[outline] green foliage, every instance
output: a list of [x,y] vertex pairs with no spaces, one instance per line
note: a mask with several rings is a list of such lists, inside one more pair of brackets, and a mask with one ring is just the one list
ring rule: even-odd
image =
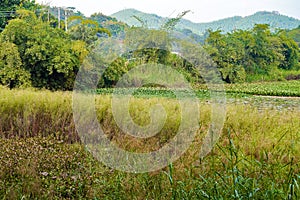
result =
[[206,39],[208,36],[208,31],[207,31],[202,35],[200,35],[196,34],[189,29],[183,29],[179,30],[176,30],[181,33],[185,36],[187,37],[185,38],[190,38],[196,42],[202,44],[204,44]]
[[291,38],[287,36],[286,32],[282,31],[279,35],[280,40],[281,44],[281,51],[280,53],[282,54],[283,58],[280,64],[279,63],[279,68],[287,70],[298,70],[300,67],[299,63],[300,59],[300,52],[296,42]]
[[2,31],[5,27],[7,25],[8,21],[15,18],[16,16],[16,10],[21,9],[33,10],[39,6],[35,4],[35,0],[1,0],[0,3],[1,12],[0,13],[0,31]]
[[90,18],[95,21],[96,21],[100,24],[104,23],[102,22],[111,21],[118,21],[114,18],[109,16],[107,16],[101,13],[96,13],[92,14]]
[[88,46],[92,47],[92,45],[96,42],[98,38],[97,34],[105,33],[107,36],[111,36],[111,34],[109,30],[104,28],[99,27],[99,26],[98,22],[93,20],[87,19],[85,19],[81,16],[74,16],[69,18],[70,21],[75,20],[80,21],[80,23],[76,25],[72,26],[72,27],[69,31],[69,33],[72,39],[75,40],[80,40],[85,42]]
[[258,24],[250,31],[237,30],[231,33],[223,34],[219,31],[209,31],[209,36],[206,41],[206,49],[218,66],[222,75],[223,80],[228,83],[243,82],[249,79],[249,76],[263,75],[272,77],[278,69],[291,70],[297,70],[299,66],[299,49],[296,44],[292,39],[287,37],[285,31],[280,31],[275,33],[271,33],[269,26],[262,24]]
[[114,36],[116,36],[124,34],[125,31],[128,26],[127,24],[117,21],[113,21],[115,20],[111,21],[106,21],[102,23],[102,26],[110,31],[110,33]]
[[285,81],[281,82],[268,82],[256,83],[230,84],[226,85],[226,91],[229,93],[241,93],[255,95],[279,96],[298,97],[300,97],[300,93],[299,89],[300,85],[300,81]]
[[[89,18],[84,17],[81,13],[70,12],[68,33],[56,28],[56,22],[52,15],[55,9],[49,7],[50,15],[48,20],[46,7],[37,12],[39,16],[29,10],[39,6],[32,1],[22,1],[19,5],[17,0],[4,5],[15,9],[24,7],[28,10],[18,10],[1,35],[2,49],[10,48],[7,44],[16,45],[11,47],[11,55],[15,56],[14,64],[7,54],[2,54],[3,60],[1,64],[1,83],[10,87],[23,87],[31,85],[38,88],[45,88],[53,90],[72,90],[78,68],[84,61],[89,52],[100,45],[99,37],[104,43],[108,36],[118,36],[123,41],[125,28],[127,30],[124,44],[138,50],[130,52],[115,61],[105,70],[100,65],[104,63],[98,59],[94,58],[94,64],[99,61],[95,74],[103,73],[98,87],[113,87],[122,76],[135,66],[148,63],[156,63],[171,66],[184,75],[189,82],[195,84],[204,83],[201,73],[212,77],[207,69],[199,64],[193,65],[178,55],[171,53],[171,44],[168,31],[180,29],[179,33],[175,31],[174,35],[183,33],[186,37],[202,43],[207,36],[205,49],[218,67],[222,79],[228,83],[237,83],[256,80],[284,80],[285,76],[280,75],[282,70],[295,71],[300,68],[299,62],[300,58],[298,45],[291,37],[297,35],[296,31],[292,32],[281,30],[274,32],[270,19],[285,18],[277,13],[260,12],[248,18],[255,19],[261,15],[266,16],[270,25],[256,24],[252,30],[238,30],[225,34],[221,30],[213,31],[214,28],[202,36],[195,34],[192,29],[187,29],[183,24],[192,25],[182,18],[190,11],[179,14],[176,18],[163,20],[156,16],[156,23],[161,22],[160,26],[163,30],[150,30],[145,27],[141,28],[134,27],[130,28],[125,24],[118,22],[115,18],[106,16],[100,13],[95,13]],[[131,18],[151,27],[152,21],[147,20],[147,15],[142,15],[139,11],[129,10],[134,14]],[[192,58],[197,54],[201,55],[206,53],[196,50],[194,45],[182,44],[184,51],[190,53],[184,57]],[[211,60],[203,55],[204,62]],[[232,23],[240,18],[236,17],[231,19]]]
[[243,43],[237,38],[233,35],[229,34],[228,37],[221,34],[221,31],[217,31],[215,32],[209,31],[210,34],[207,40],[208,46],[206,48],[208,52],[212,58],[216,63],[221,73],[222,79],[228,83],[243,82],[245,81],[246,75],[245,70],[242,66],[242,61],[245,56],[245,52],[243,48]]
[[99,84],[98,83],[98,87],[111,87],[116,85],[120,78],[130,70],[133,66],[123,58],[119,58],[116,60],[106,69],[105,70],[103,74]]
[[[300,97],[300,93],[299,89],[300,85],[300,80],[295,80],[293,81],[262,82],[252,83],[246,83],[226,84],[225,89],[228,98],[232,98],[238,95],[258,95],[280,97]],[[157,97],[176,98],[176,95],[174,93],[175,89],[171,90],[167,88],[155,87],[143,87],[135,90],[132,88],[105,88],[97,89],[97,94],[108,95],[114,93],[122,95],[127,95],[133,93],[134,97],[139,97],[146,98]],[[206,84],[199,84],[195,86],[195,93],[197,97],[201,99],[210,98],[210,91]],[[181,89],[177,90],[181,92],[181,96],[185,94],[189,95],[188,91]],[[220,86],[215,85],[215,90],[213,87],[210,89],[214,90],[219,91]]]
[[[21,18],[12,20],[11,21],[1,35],[3,41],[6,41],[15,44],[18,48],[19,54],[22,60],[22,68],[30,74],[32,86],[40,88],[45,88],[53,90],[61,89],[62,90],[69,90],[73,88],[73,83],[75,79],[75,76],[82,60],[81,55],[86,53],[83,48],[73,51],[74,44],[75,44],[67,34],[61,30],[50,27],[48,23],[43,22],[36,18],[33,12],[23,10],[18,12],[20,17]],[[77,52],[80,50],[84,52]]]
[[106,16],[101,13],[96,13],[92,15],[91,15],[90,19],[98,22],[101,28],[102,27],[106,29],[110,32],[112,36],[115,36],[123,34],[125,30],[128,26],[127,24],[117,21],[117,19],[109,16]]
[[[96,48],[93,54],[95,55],[90,55],[94,64],[96,64],[95,68],[99,68],[98,71],[102,76],[98,87],[114,87],[122,76],[135,67],[146,64],[159,64],[171,67],[180,73],[191,83],[203,83],[203,79],[198,68],[196,67],[201,67],[199,62],[199,66],[195,66],[188,62],[186,58],[182,58],[180,55],[171,52],[171,37],[167,31],[161,30],[151,30],[144,28],[138,28],[134,27],[127,30],[125,39],[124,40],[124,45],[130,49],[134,49],[134,51],[127,52],[123,55],[114,55],[113,48],[109,55],[116,58],[121,56],[112,63],[108,63],[98,60],[104,57],[100,55],[103,49],[98,53]],[[194,50],[196,46],[200,49],[197,45],[191,46],[190,42],[182,42],[179,44],[183,49],[181,50],[188,53],[191,59],[195,59],[199,53],[205,54],[204,49],[200,52]],[[140,73],[138,76],[143,77]]]
[[6,42],[2,42],[0,45],[0,80],[1,84],[8,86],[9,88],[20,87],[27,87],[31,85],[30,80],[30,74],[23,68],[21,59],[18,50],[17,46],[12,43]]
[[292,38],[298,45],[300,48],[300,25],[298,28],[291,30],[287,32],[288,37]]

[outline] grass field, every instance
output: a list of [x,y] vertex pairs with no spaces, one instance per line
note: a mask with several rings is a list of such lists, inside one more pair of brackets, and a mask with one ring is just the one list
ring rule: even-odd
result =
[[[256,84],[247,87],[252,88],[259,88],[255,91],[270,90],[271,92],[250,92],[256,89],[248,89],[242,85],[225,86],[227,90],[238,95],[228,96],[226,120],[221,137],[212,152],[203,159],[199,159],[199,155],[203,137],[209,128],[211,105],[206,97],[200,98],[200,128],[196,137],[191,146],[180,159],[161,170],[154,172],[139,174],[133,174],[122,172],[106,167],[95,159],[81,142],[75,130],[72,111],[72,92],[56,92],[29,90],[9,90],[4,88],[0,89],[0,162],[0,198],[5,199],[300,199],[300,112],[298,99],[266,99],[252,96],[248,94],[288,96],[299,96],[297,88],[300,81],[291,82]],[[154,137],[147,139],[137,139],[126,136],[117,126],[112,115],[110,93],[102,90],[96,98],[97,115],[104,131],[110,139],[124,149],[135,152],[150,151],[159,148],[172,138],[178,127],[180,115],[175,110],[179,103],[162,91],[153,90],[155,94],[144,91],[131,100],[130,113],[135,122],[144,125],[150,122],[149,115],[144,113],[152,104],[161,103],[165,107],[168,117],[162,131]]]

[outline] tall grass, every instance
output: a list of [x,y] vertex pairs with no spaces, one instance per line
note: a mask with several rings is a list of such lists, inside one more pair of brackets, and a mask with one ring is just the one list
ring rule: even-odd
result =
[[75,128],[72,117],[72,104],[71,100],[72,94],[67,92],[57,92],[29,90],[9,90],[2,88],[0,90],[0,135],[5,138],[18,137],[32,137],[36,136],[63,135],[65,139],[71,142],[78,141],[75,132]]
[[[200,127],[199,132],[191,146],[180,159],[161,170],[155,172],[140,174],[133,174],[121,172],[104,166],[94,159],[78,138],[72,117],[71,102],[71,93],[25,90],[9,90],[1,88],[0,93],[0,133],[2,137],[0,141],[0,197],[5,199],[176,199],[300,199],[300,131],[300,111],[295,109],[278,111],[274,109],[262,110],[250,105],[242,105],[228,104],[227,109],[227,114],[222,136],[213,150],[209,155],[201,160],[199,156],[202,140],[209,126],[211,106],[204,101],[200,102]],[[115,123],[110,106],[112,98],[108,95],[101,95],[96,98],[96,105],[98,118],[110,139],[126,150],[140,152],[151,151],[159,148],[175,135],[179,122],[178,102],[174,99],[156,98],[137,98],[131,100],[130,112],[135,122],[142,125],[149,123],[149,114],[147,110],[152,104],[161,103],[165,107],[169,115],[163,129],[156,137],[140,140],[125,135],[121,129]]]

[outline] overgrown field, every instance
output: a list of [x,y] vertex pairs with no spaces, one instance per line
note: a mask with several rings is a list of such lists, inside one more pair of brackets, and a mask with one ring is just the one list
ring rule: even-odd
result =
[[[199,159],[199,155],[203,137],[209,128],[211,105],[204,99],[200,99],[200,128],[194,142],[188,150],[180,159],[159,171],[141,174],[133,174],[117,171],[104,166],[93,157],[81,142],[75,130],[72,111],[72,93],[28,90],[8,90],[1,87],[0,92],[0,161],[0,198],[5,199],[133,199],[300,199],[300,110],[296,107],[289,109],[261,109],[255,105],[239,103],[228,102],[226,118],[221,138],[211,153],[203,159]],[[160,148],[174,136],[180,124],[180,113],[176,99],[168,98],[132,98],[129,110],[131,115],[135,122],[143,126],[150,122],[149,111],[150,106],[160,103],[164,106],[168,115],[166,122],[161,132],[152,138],[140,140],[127,136],[117,127],[112,115],[110,95],[97,95],[95,100],[98,118],[106,135],[114,142],[124,149],[135,152],[147,152]]]

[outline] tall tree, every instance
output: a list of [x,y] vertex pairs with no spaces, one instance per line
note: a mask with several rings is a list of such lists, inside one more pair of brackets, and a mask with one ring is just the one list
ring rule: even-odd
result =
[[11,20],[1,35],[3,41],[9,42],[15,44],[18,48],[19,54],[22,60],[23,68],[30,73],[32,86],[40,88],[45,88],[54,90],[58,89],[67,90],[72,89],[74,80],[82,59],[82,54],[85,54],[84,44],[78,44],[78,42],[73,42],[67,33],[59,29],[50,27],[48,23],[44,23],[35,16],[33,12],[22,10],[17,12],[20,14],[18,19]]
[[300,67],[299,63],[300,55],[299,49],[298,45],[292,38],[288,37],[287,33],[284,31],[283,31],[279,33],[279,37],[281,44],[281,49],[280,47],[281,53],[283,57],[279,65],[279,68],[287,70],[298,70]]
[[242,42],[235,37],[235,34],[222,35],[220,30],[218,31],[209,31],[209,36],[207,40],[207,44],[206,49],[212,58],[215,62],[221,74],[223,80],[229,83],[241,82],[245,81],[246,75],[245,70],[242,65],[242,62],[245,55],[244,46]]
[[17,46],[15,44],[7,42],[1,42],[0,45],[0,84],[2,84],[9,87],[9,88],[20,87],[26,87],[31,85],[30,80],[30,73],[29,73],[23,68],[21,59],[18,50]]
[[99,33],[100,34],[106,34],[107,36],[111,36],[111,35],[110,31],[106,29],[99,26],[98,22],[93,20],[87,19],[81,16],[72,16],[71,18],[70,16],[70,21],[77,21],[76,25],[72,26],[69,32],[70,35],[73,40],[81,40],[85,42],[90,47],[95,43],[93,42],[97,41]]

